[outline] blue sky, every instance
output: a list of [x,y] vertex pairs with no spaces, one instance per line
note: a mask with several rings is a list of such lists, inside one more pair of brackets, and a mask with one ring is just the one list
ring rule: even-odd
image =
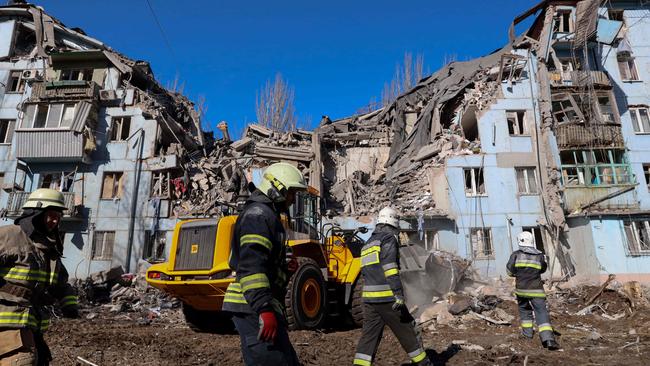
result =
[[195,101],[199,95],[204,95],[208,104],[208,121],[213,126],[221,120],[227,120],[237,136],[246,122],[255,121],[255,95],[264,83],[279,71],[295,89],[296,112],[316,125],[324,113],[334,119],[351,115],[374,97],[380,99],[382,86],[392,78],[396,64],[402,60],[405,52],[423,55],[426,67],[432,72],[439,68],[445,58],[453,55],[458,61],[480,56],[504,45],[507,40],[507,30],[513,18],[535,4],[537,0],[464,0],[448,1],[404,0],[399,2],[386,0],[328,1],[245,1],[199,0],[195,1],[149,0],[167,37],[171,50],[167,46],[145,0],[33,0],[69,27],[80,27],[87,33],[132,58],[149,61],[158,79],[165,85],[170,85],[177,74],[185,85],[185,93]]

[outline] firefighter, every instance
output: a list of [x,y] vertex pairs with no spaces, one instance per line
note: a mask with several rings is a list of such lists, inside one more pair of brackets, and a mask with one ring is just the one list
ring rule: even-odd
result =
[[284,312],[284,300],[289,274],[286,261],[285,232],[280,219],[280,212],[286,212],[295,200],[296,193],[307,189],[303,174],[295,167],[286,163],[277,163],[270,166],[264,171],[261,183],[252,193],[236,222],[231,247],[230,267],[236,272],[236,281],[229,285],[224,300],[223,310],[233,312],[233,321],[240,336],[242,354],[245,365],[299,365],[298,358],[289,340]]
[[541,274],[547,270],[547,264],[544,254],[535,247],[534,240],[532,233],[525,231],[519,234],[517,238],[519,249],[512,253],[507,265],[507,270],[509,275],[516,278],[516,286],[515,293],[518,303],[522,333],[526,338],[533,338],[534,332],[533,323],[536,322],[542,346],[550,350],[558,350],[560,346],[555,339],[553,329],[550,323],[550,317],[545,296]]
[[23,214],[15,220],[14,225],[0,227],[0,366],[11,365],[48,365],[52,358],[48,347],[42,335],[49,325],[49,311],[45,306],[58,305],[65,317],[78,318],[77,298],[73,288],[68,283],[68,274],[61,261],[63,245],[58,228],[65,207],[63,193],[50,189],[38,189],[29,196],[23,207]]
[[431,365],[426,353],[422,346],[420,338],[415,329],[415,322],[408,310],[405,303],[403,288],[399,274],[399,214],[394,208],[386,207],[379,212],[375,230],[362,249],[361,258],[362,274],[364,282],[362,296],[364,302],[362,335],[359,341],[354,359],[353,365],[371,365],[379,345],[385,325],[389,326],[415,365]]

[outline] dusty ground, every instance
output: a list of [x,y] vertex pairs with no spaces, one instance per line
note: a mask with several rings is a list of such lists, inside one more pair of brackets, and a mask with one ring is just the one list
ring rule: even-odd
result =
[[[536,337],[533,341],[521,339],[516,326],[495,326],[481,320],[475,320],[445,326],[439,325],[423,331],[424,344],[436,365],[650,365],[650,310],[645,307],[632,312],[617,293],[608,291],[596,303],[603,307],[594,314],[582,316],[573,315],[584,306],[584,298],[552,300],[551,306],[554,325],[561,334],[558,339],[564,350],[556,352],[545,351]],[[143,314],[135,313],[113,314],[102,310],[94,319],[56,320],[46,336],[55,358],[53,365],[84,365],[75,359],[79,356],[98,365],[241,365],[238,336],[234,335],[216,335],[195,333],[185,327],[178,310],[169,310],[148,324]],[[291,338],[302,362],[306,365],[342,365],[351,364],[360,329],[332,331],[297,331],[291,333]],[[376,365],[399,365],[409,361],[395,338],[386,331],[376,361]],[[611,315],[626,311],[625,319],[609,320],[601,317],[602,310]],[[499,306],[516,315],[516,304],[507,301]],[[471,350],[474,344],[480,346],[485,350]],[[454,345],[452,341],[465,341],[465,345]],[[638,339],[640,343],[628,345]],[[596,331],[603,338],[597,339]]]

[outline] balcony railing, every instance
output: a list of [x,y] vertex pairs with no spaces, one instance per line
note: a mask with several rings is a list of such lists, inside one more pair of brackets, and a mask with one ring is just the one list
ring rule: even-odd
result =
[[550,72],[551,86],[568,86],[583,87],[593,83],[594,86],[606,87],[610,87],[611,85],[609,78],[605,72],[599,71],[581,71],[560,72]]
[[577,213],[587,211],[601,211],[614,210],[637,209],[640,207],[636,192],[634,189],[634,184],[623,184],[619,185],[602,187],[593,186],[585,187],[581,186],[565,187],[563,194],[564,208],[567,213]]
[[555,130],[559,150],[583,147],[588,147],[592,148],[596,147],[611,148],[618,147],[623,148],[625,145],[622,133],[621,127],[617,125],[608,125],[596,124],[589,126],[581,124],[570,123],[557,126]]
[[31,97],[33,101],[60,100],[97,99],[99,94],[99,85],[93,81],[86,81],[71,80],[67,81],[36,81],[32,83],[32,90]]
[[28,162],[82,162],[86,157],[84,151],[84,145],[85,139],[82,133],[66,129],[20,129],[15,131],[14,143],[15,147],[15,153],[17,158]]
[[[20,216],[22,212],[22,207],[25,203],[32,192],[16,191],[18,192],[10,192],[7,203],[7,216],[14,217]],[[68,209],[64,212],[64,216],[68,217],[72,217],[77,216],[77,212],[75,204],[75,192],[63,192],[64,197],[65,205]]]

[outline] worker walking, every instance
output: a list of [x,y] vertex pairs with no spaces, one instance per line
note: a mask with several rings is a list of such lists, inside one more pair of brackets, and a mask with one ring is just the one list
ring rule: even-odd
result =
[[280,213],[285,211],[294,203],[296,193],[307,188],[303,175],[296,167],[285,163],[277,163],[268,167],[263,174],[263,179],[258,188],[253,191],[243,210],[236,220],[231,247],[230,267],[236,272],[236,281],[230,284],[225,295],[223,310],[233,312],[233,321],[240,336],[243,359],[246,365],[300,365],[297,356],[289,340],[284,312],[284,299],[289,275],[286,263],[285,232],[280,219]]
[[49,326],[49,311],[46,306],[59,305],[64,317],[78,317],[77,297],[73,288],[68,283],[68,274],[61,261],[63,245],[58,228],[65,207],[63,193],[50,189],[38,189],[29,196],[23,207],[23,214],[14,221],[15,225],[0,227],[0,366],[13,365],[48,365],[52,358],[50,351],[43,337],[43,333]]
[[406,307],[401,280],[399,274],[399,215],[395,209],[387,207],[382,209],[379,213],[375,230],[362,249],[361,256],[362,275],[364,282],[362,296],[364,303],[363,313],[364,317],[362,332],[357,348],[353,364],[367,366],[371,365],[377,351],[385,325],[389,326],[414,364],[421,365],[431,365],[425,351],[422,346],[420,338],[415,329],[415,323],[413,318]]
[[519,234],[517,238],[519,250],[513,252],[507,264],[508,274],[516,278],[516,287],[515,292],[518,304],[523,337],[533,338],[534,332],[533,324],[536,323],[542,345],[549,350],[556,350],[561,348],[555,339],[553,329],[550,323],[550,317],[545,296],[541,274],[547,270],[547,264],[544,254],[535,247],[532,233],[525,231]]

